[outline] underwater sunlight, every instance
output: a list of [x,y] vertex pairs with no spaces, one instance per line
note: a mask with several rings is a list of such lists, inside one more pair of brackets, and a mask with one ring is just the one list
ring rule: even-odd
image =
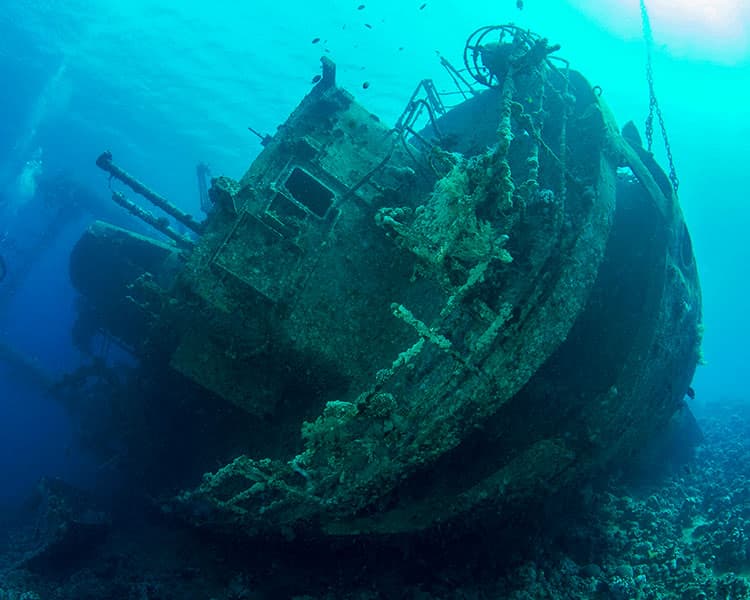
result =
[[[695,59],[728,64],[740,64],[750,62],[750,4],[745,0],[648,0],[647,6],[656,30],[656,36],[670,53]],[[640,10],[637,2],[630,0],[612,0],[605,2],[594,0],[574,0],[575,4],[584,12],[605,23],[608,28],[620,35],[637,38],[640,34]]]

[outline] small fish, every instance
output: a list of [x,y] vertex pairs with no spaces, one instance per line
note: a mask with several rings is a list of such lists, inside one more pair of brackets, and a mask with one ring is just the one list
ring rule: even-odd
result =
[[692,400],[694,400],[696,396],[695,391],[690,385],[686,391],[686,395]]
[[369,29],[372,29],[372,25],[368,23],[367,24],[366,22],[364,26]]
[[313,77],[311,83],[315,84],[315,83],[319,82],[322,78],[323,77],[319,74]]
[[367,81],[366,81],[362,83],[362,88],[364,89],[368,89],[370,87],[370,83]]
[[4,259],[1,254],[0,257],[0,281],[1,281],[6,277],[7,273],[7,269],[6,264]]
[[420,5],[419,10],[423,10],[426,7],[427,3],[424,3]]
[[319,43],[321,38],[317,37],[316,37],[312,39],[312,44],[316,44]]
[[524,4],[523,0],[517,0],[516,2],[516,6],[519,10],[523,10],[524,6]]
[[364,4],[360,4],[357,8],[357,10],[361,10],[365,9],[365,5]]

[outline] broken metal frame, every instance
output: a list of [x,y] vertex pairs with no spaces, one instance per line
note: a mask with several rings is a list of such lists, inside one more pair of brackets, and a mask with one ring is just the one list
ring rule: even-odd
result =
[[433,142],[425,138],[416,128],[417,123],[426,111],[429,123],[439,139],[443,138],[437,123],[439,117],[444,115],[447,111],[442,101],[441,96],[431,79],[423,79],[419,83],[410,98],[404,110],[398,118],[393,130],[406,153],[419,168],[426,171],[428,166],[434,172],[434,167],[429,163],[425,166],[414,153],[410,143],[410,138],[419,142],[429,155],[436,146]]
[[[459,94],[465,99],[480,94],[463,75],[468,72],[476,82],[491,88],[501,88],[502,82],[493,82],[488,68],[480,63],[482,45],[490,34],[499,32],[499,44],[508,35],[521,41],[527,50],[517,62],[527,57],[537,47],[544,53],[542,59],[552,71],[560,75],[565,80],[565,89],[567,93],[569,65],[567,60],[551,54],[559,49],[559,45],[547,46],[546,39],[531,32],[512,25],[493,25],[477,29],[468,37],[464,50],[464,69],[458,69],[441,55],[440,63],[446,69],[457,90],[450,92],[438,92],[433,81],[429,78],[420,81],[396,123],[394,130],[405,151],[417,166],[425,170],[430,170],[440,177],[437,169],[429,158],[426,165],[415,155],[409,141],[416,140],[423,146],[426,155],[430,156],[438,145],[427,139],[417,130],[416,125],[426,111],[429,123],[439,140],[443,137],[437,122],[439,117],[447,113],[443,98],[453,94]],[[565,151],[563,147],[558,157],[543,141],[538,132],[530,132],[565,170]]]

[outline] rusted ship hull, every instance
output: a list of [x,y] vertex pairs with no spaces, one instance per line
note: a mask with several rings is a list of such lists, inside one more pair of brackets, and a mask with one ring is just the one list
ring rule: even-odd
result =
[[[215,179],[210,192],[214,205],[195,242],[152,252],[129,252],[125,234],[98,225],[80,243],[94,247],[118,237],[128,268],[106,293],[86,283],[94,274],[91,253],[79,248],[72,265],[79,288],[100,309],[102,324],[146,360],[157,346],[172,368],[220,399],[260,417],[280,434],[298,429],[301,438],[281,451],[270,442],[236,458],[172,500],[172,508],[197,525],[243,533],[306,530],[335,534],[411,532],[487,510],[501,513],[579,481],[614,458],[631,453],[662,427],[679,407],[699,357],[701,297],[691,242],[675,196],[640,149],[624,141],[601,99],[581,75],[552,60],[545,41],[510,28],[495,42],[473,46],[473,59],[483,61],[485,87],[451,110],[414,96],[408,114],[391,130],[335,84],[332,64],[324,63],[324,77],[277,132],[241,180]],[[108,316],[106,307],[124,303],[134,325],[116,326],[124,309]],[[425,127],[415,126],[420,106],[430,115]]]

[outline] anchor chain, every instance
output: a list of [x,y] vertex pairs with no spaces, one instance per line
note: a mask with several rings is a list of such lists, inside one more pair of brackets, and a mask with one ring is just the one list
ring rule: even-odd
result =
[[669,179],[676,195],[679,187],[679,180],[677,176],[670,145],[663,116],[659,105],[655,90],[652,57],[652,52],[654,44],[653,34],[645,0],[640,0],[640,5],[643,35],[646,45],[646,75],[649,91],[649,113],[645,123],[645,134],[647,142],[647,149],[651,151],[653,143],[654,117],[657,118],[664,144],[669,167]]

